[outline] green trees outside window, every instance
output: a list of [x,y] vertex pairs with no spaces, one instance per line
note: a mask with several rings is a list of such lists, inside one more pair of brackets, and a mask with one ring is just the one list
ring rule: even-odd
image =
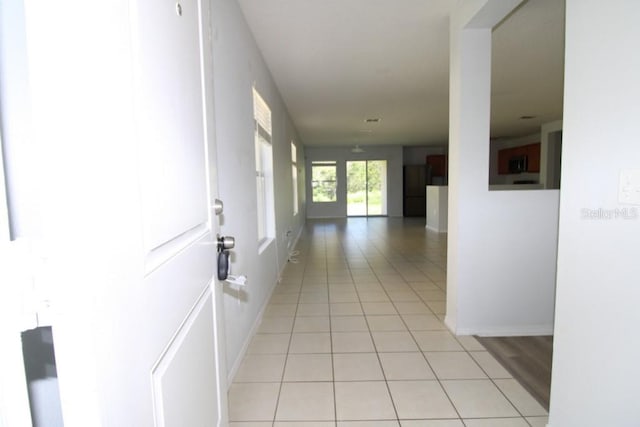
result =
[[347,183],[347,216],[362,216],[383,215],[387,215],[387,207],[386,196],[387,192],[386,181],[386,177],[387,169],[385,160],[366,160],[362,161],[346,161]]
[[336,161],[328,162],[318,162],[314,161],[312,164],[312,202],[336,202],[337,180],[336,165]]

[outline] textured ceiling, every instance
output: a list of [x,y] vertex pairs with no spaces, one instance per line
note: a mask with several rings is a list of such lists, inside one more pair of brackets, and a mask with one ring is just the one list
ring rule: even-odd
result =
[[[457,1],[448,0],[239,0],[243,12],[304,144],[309,146],[394,144],[407,145],[443,145],[448,141],[448,114],[449,16]],[[492,137],[517,136],[535,132],[541,123],[561,118],[564,32],[564,0],[529,0],[494,30],[492,124]],[[379,123],[365,123],[368,118],[380,118]],[[518,119],[523,115],[536,117],[529,120]]]

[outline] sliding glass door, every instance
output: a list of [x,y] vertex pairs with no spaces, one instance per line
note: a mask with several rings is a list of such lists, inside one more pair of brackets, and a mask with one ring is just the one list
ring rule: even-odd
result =
[[346,161],[347,177],[347,216],[383,216],[387,215],[387,160],[364,160],[360,161]]

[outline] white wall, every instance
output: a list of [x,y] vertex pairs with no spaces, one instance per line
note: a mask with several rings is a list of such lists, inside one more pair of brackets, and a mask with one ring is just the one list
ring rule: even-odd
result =
[[447,283],[448,294],[446,324],[457,334],[504,335],[523,335],[552,333],[553,327],[558,206],[559,191],[524,191],[490,192],[487,185],[489,170],[489,141],[491,58],[491,28],[517,5],[519,1],[486,0],[464,2],[452,18],[450,66],[450,113],[448,250]]
[[[309,147],[305,150],[307,169],[306,189],[307,197],[307,218],[324,218],[347,217],[346,161],[353,160],[387,160],[387,201],[388,217],[402,216],[403,160],[403,152],[401,146],[363,146],[364,153],[351,153],[352,147]],[[332,160],[337,161],[337,179],[338,183],[337,194],[337,203],[313,203],[311,195],[311,161]]]
[[[295,139],[298,149],[299,167],[304,169],[304,150],[282,100],[245,21],[237,2],[233,0],[213,0],[214,69],[216,128],[219,194],[225,205],[221,228],[222,234],[236,237],[236,247],[233,251],[231,268],[233,274],[244,274],[249,278],[246,287],[241,289],[225,286],[226,357],[230,376],[235,372],[266,302],[276,283],[280,271],[287,262],[287,243],[284,237],[287,230],[292,230],[292,238],[298,235],[304,222],[304,192],[300,192],[300,213],[293,217],[290,142]],[[254,85],[272,110],[276,230],[275,240],[262,252],[258,251],[252,84]],[[300,170],[300,177],[304,178],[304,171]]]
[[639,25],[640,2],[632,0],[599,1],[595,0],[567,0],[562,182],[557,287],[556,323],[549,427],[637,426],[640,419],[638,404],[638,380],[640,376],[640,342],[637,337],[640,314],[638,303],[640,299],[640,219],[582,219],[583,209],[640,208],[636,206],[621,204],[618,199],[620,170],[640,169],[640,79]]

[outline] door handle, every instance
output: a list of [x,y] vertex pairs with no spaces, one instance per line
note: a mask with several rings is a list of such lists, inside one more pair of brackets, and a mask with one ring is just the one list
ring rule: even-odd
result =
[[223,281],[228,278],[229,270],[229,251],[222,251],[218,253],[217,260],[217,274],[218,280]]

